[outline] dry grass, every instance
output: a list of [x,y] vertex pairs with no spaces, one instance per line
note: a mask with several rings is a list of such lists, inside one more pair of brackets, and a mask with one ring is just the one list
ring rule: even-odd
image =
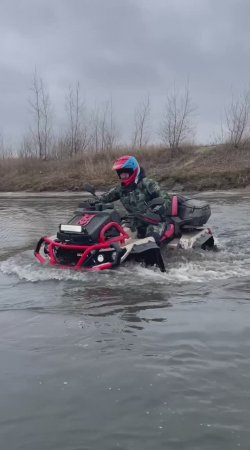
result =
[[[244,187],[250,184],[250,147],[236,150],[226,146],[194,147],[189,146],[173,153],[168,149],[152,147],[134,151],[133,152],[145,169],[148,176],[155,178],[167,189],[172,189],[176,186],[182,185],[184,189],[193,189],[197,190]],[[7,159],[0,161],[0,191],[44,191],[55,190],[59,191],[68,190],[76,191],[81,190],[84,183],[89,182],[93,184],[98,188],[105,189],[113,185],[117,182],[116,174],[112,172],[111,168],[114,161],[119,155],[132,153],[125,148],[114,151],[98,154],[86,154],[71,160],[62,160],[40,161],[34,158]]]

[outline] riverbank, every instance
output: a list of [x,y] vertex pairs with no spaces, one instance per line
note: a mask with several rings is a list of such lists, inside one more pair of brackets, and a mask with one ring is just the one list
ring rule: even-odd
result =
[[[196,191],[245,188],[250,185],[250,146],[242,149],[234,149],[226,145],[220,146],[187,147],[174,152],[168,149],[158,148],[149,148],[133,152],[145,169],[147,176],[154,178],[167,190],[182,191]],[[72,160],[56,160],[42,161],[32,158],[20,159],[5,159],[0,162],[0,192],[13,192],[24,191],[33,192],[56,191],[81,191],[84,183],[88,182],[95,185],[97,189],[103,190],[115,185],[117,181],[116,175],[111,169],[113,162],[120,154],[129,153],[128,149],[100,154],[87,154]]]

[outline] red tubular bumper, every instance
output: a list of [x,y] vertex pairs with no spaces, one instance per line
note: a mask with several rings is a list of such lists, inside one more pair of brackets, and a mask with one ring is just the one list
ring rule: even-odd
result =
[[[40,251],[43,244],[46,243],[48,244],[48,249],[49,261],[50,265],[56,265],[62,268],[73,268],[76,270],[81,270],[96,271],[101,270],[110,269],[115,266],[115,263],[110,262],[102,263],[92,267],[84,267],[85,262],[90,253],[94,250],[111,249],[111,244],[116,243],[124,243],[125,239],[129,238],[128,234],[124,230],[119,224],[115,222],[111,222],[103,227],[100,234],[100,242],[96,244],[88,246],[86,245],[77,245],[65,244],[56,241],[46,236],[42,237],[39,241],[34,252],[35,256],[40,263],[46,263],[47,259],[41,255]],[[56,258],[55,251],[54,253],[55,248],[62,248],[67,251],[68,250],[78,250],[83,252],[75,266],[63,265],[58,262]],[[120,233],[120,235],[109,239],[105,240],[105,233],[112,228],[116,228]]]

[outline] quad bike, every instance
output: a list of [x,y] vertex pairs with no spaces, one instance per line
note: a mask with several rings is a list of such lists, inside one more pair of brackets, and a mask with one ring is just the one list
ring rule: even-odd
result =
[[157,265],[162,272],[166,271],[161,252],[163,247],[170,249],[176,249],[181,248],[186,249],[195,248],[210,249],[214,247],[214,239],[210,228],[204,226],[211,215],[211,209],[207,202],[176,195],[172,197],[171,211],[164,217],[165,227],[159,247],[152,236],[145,237],[141,236],[132,237],[128,234],[124,225],[136,219],[145,224],[158,224],[164,220],[161,214],[164,198],[156,198],[149,202],[144,213],[129,214],[124,217],[113,204],[102,203],[98,198],[93,187],[88,185],[84,188],[93,195],[94,200],[89,199],[79,205],[73,216],[67,223],[61,224],[55,236],[43,236],[37,243],[34,254],[40,263],[48,263],[53,266],[58,266],[62,268],[73,268],[77,270],[97,271],[116,268],[130,260],[150,266]]

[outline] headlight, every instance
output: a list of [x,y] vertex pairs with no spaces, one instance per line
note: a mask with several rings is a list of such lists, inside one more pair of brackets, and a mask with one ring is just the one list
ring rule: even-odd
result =
[[81,225],[76,225],[64,224],[66,225],[61,224],[60,227],[60,231],[63,232],[61,231],[68,232],[78,232],[78,233],[82,232],[82,229]]
[[104,258],[103,254],[99,254],[97,257],[97,261],[100,263],[103,263],[104,262]]

